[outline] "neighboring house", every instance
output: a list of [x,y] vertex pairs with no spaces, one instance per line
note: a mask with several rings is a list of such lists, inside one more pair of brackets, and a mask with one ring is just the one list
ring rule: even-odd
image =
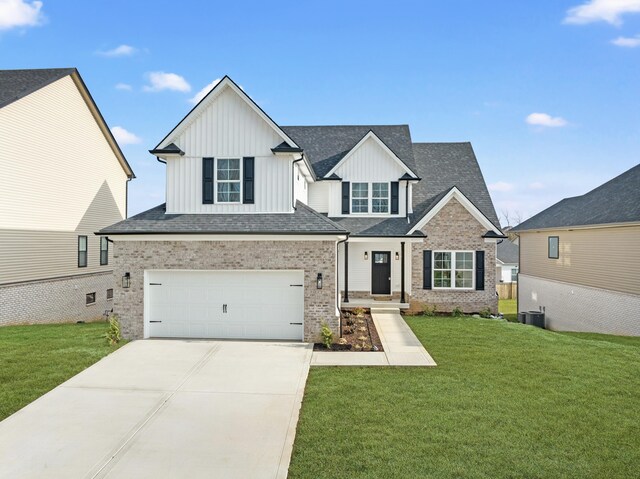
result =
[[510,240],[510,237],[497,242],[496,282],[501,283],[510,283],[517,282],[518,267],[519,261],[519,248],[517,244]]
[[0,70],[0,223],[0,325],[12,324],[86,320],[99,317],[112,308],[113,281],[111,248],[106,238],[94,236],[95,231],[126,217],[127,182],[133,174],[77,70],[69,69]]
[[126,337],[199,337],[316,340],[324,322],[338,334],[340,306],[359,299],[394,298],[406,307],[430,303],[445,311],[458,307],[469,312],[497,308],[494,271],[496,240],[504,237],[470,143],[412,143],[408,126],[279,126],[227,76],[150,152],[166,165],[166,203],[100,231],[115,242],[116,274],[123,282],[116,290],[115,305]]
[[580,331],[627,335],[640,335],[640,164],[584,195],[562,200],[511,230],[519,235],[520,244],[519,311],[544,309],[548,327],[559,330]]

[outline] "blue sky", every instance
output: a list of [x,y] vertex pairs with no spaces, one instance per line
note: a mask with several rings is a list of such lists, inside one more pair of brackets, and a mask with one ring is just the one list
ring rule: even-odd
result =
[[0,69],[77,66],[110,127],[115,128],[137,177],[130,185],[130,215],[164,202],[164,166],[147,152],[186,114],[196,93],[217,78],[229,74],[278,124],[410,124],[413,141],[472,141],[498,211],[525,218],[565,197],[584,193],[640,162],[640,0],[438,1],[361,1],[282,2],[142,1],[0,0]]

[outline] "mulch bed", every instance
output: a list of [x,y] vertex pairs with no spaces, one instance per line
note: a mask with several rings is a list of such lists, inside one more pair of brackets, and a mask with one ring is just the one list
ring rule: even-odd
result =
[[358,352],[383,351],[383,347],[371,316],[369,309],[357,316],[353,311],[347,310],[341,311],[342,319],[342,338],[337,338],[337,342],[333,343],[331,349],[329,350],[321,343],[314,343],[314,350],[319,351],[342,351]]

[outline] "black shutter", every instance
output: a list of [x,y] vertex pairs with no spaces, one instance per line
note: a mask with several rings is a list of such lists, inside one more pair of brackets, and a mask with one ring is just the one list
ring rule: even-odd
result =
[[349,214],[350,212],[350,182],[342,182],[342,214]]
[[432,250],[423,250],[423,289],[432,289]]
[[202,179],[202,200],[203,204],[214,204],[214,158],[203,158]]
[[254,157],[243,157],[243,204],[254,204]]
[[485,251],[476,251],[476,267],[475,271],[476,277],[476,285],[475,290],[484,290],[485,261]]
[[398,214],[399,212],[399,182],[391,182],[391,214]]

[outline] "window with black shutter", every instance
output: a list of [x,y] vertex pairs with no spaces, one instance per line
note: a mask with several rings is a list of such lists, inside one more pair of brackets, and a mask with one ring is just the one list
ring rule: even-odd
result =
[[202,200],[203,204],[213,204],[214,200],[214,158],[203,158],[202,179]]

